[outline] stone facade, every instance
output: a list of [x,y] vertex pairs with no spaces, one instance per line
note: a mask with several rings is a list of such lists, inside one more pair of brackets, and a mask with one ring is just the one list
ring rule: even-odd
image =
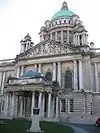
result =
[[[66,13],[65,17],[57,14],[53,17],[51,21],[46,21],[45,26],[41,27],[40,32],[40,43],[34,45],[29,34],[27,34],[21,42],[21,50],[19,55],[17,55],[15,59],[3,60],[0,61],[0,112],[1,116],[22,117],[30,117],[34,114],[32,112],[34,107],[40,107],[40,116],[44,118],[44,117],[51,118],[49,117],[56,118],[65,118],[75,116],[76,114],[80,116],[89,115],[89,116],[93,115],[95,116],[100,114],[100,66],[100,53],[96,51],[99,49],[94,48],[94,44],[92,41],[89,45],[88,40],[88,35],[81,21],[77,15],[70,12],[66,2],[64,2],[60,12]],[[38,78],[33,79],[33,77],[23,77],[24,74],[31,71],[41,73],[44,77],[37,79]],[[52,87],[54,83],[59,84],[53,89]]]

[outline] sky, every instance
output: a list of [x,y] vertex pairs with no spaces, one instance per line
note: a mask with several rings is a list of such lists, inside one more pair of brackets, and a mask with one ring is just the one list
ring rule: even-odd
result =
[[[19,55],[20,51],[20,39],[21,41],[28,32],[32,38],[32,40],[34,43],[35,44],[39,43],[40,39],[39,38],[39,32],[41,27],[44,26],[45,21],[47,20],[51,20],[52,16],[58,11],[61,9],[62,3],[65,1],[63,0],[0,0],[0,60],[2,59],[15,58],[18,53]],[[68,4],[68,8],[72,11],[79,16],[83,23],[87,31],[89,36],[88,41],[91,42],[91,41],[95,43],[95,48],[100,47],[100,41],[99,37],[100,27],[100,14],[99,16],[100,8],[100,1],[98,0],[65,0]]]

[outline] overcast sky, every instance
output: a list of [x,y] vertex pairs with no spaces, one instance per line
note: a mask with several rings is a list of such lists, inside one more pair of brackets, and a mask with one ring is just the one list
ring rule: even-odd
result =
[[[61,9],[62,4],[64,0],[0,0],[0,59],[11,58],[15,58],[16,54],[19,54],[20,50],[20,40],[23,39],[26,34],[29,33],[32,38],[33,41],[36,45],[39,41],[39,36],[38,34],[40,30],[40,27],[44,25],[44,23],[46,20],[50,20],[55,13]],[[82,20],[85,27],[88,31],[89,37],[89,42],[93,41],[95,43],[95,47],[100,47],[100,22],[100,14],[99,16],[100,8],[100,1],[98,0],[65,0],[68,4],[69,9],[79,16],[81,20]]]

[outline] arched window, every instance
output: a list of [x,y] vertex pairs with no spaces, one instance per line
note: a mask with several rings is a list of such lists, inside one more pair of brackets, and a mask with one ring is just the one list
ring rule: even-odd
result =
[[45,76],[45,77],[48,81],[52,81],[52,73],[51,72],[47,72]]
[[65,73],[65,88],[68,89],[72,89],[72,72],[69,70],[68,69]]

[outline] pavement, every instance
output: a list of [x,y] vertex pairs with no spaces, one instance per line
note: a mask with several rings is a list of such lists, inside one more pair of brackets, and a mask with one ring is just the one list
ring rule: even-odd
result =
[[75,132],[76,133],[100,133],[100,128],[99,128],[92,124],[82,124],[68,123],[60,123],[60,124],[69,126],[73,128]]

